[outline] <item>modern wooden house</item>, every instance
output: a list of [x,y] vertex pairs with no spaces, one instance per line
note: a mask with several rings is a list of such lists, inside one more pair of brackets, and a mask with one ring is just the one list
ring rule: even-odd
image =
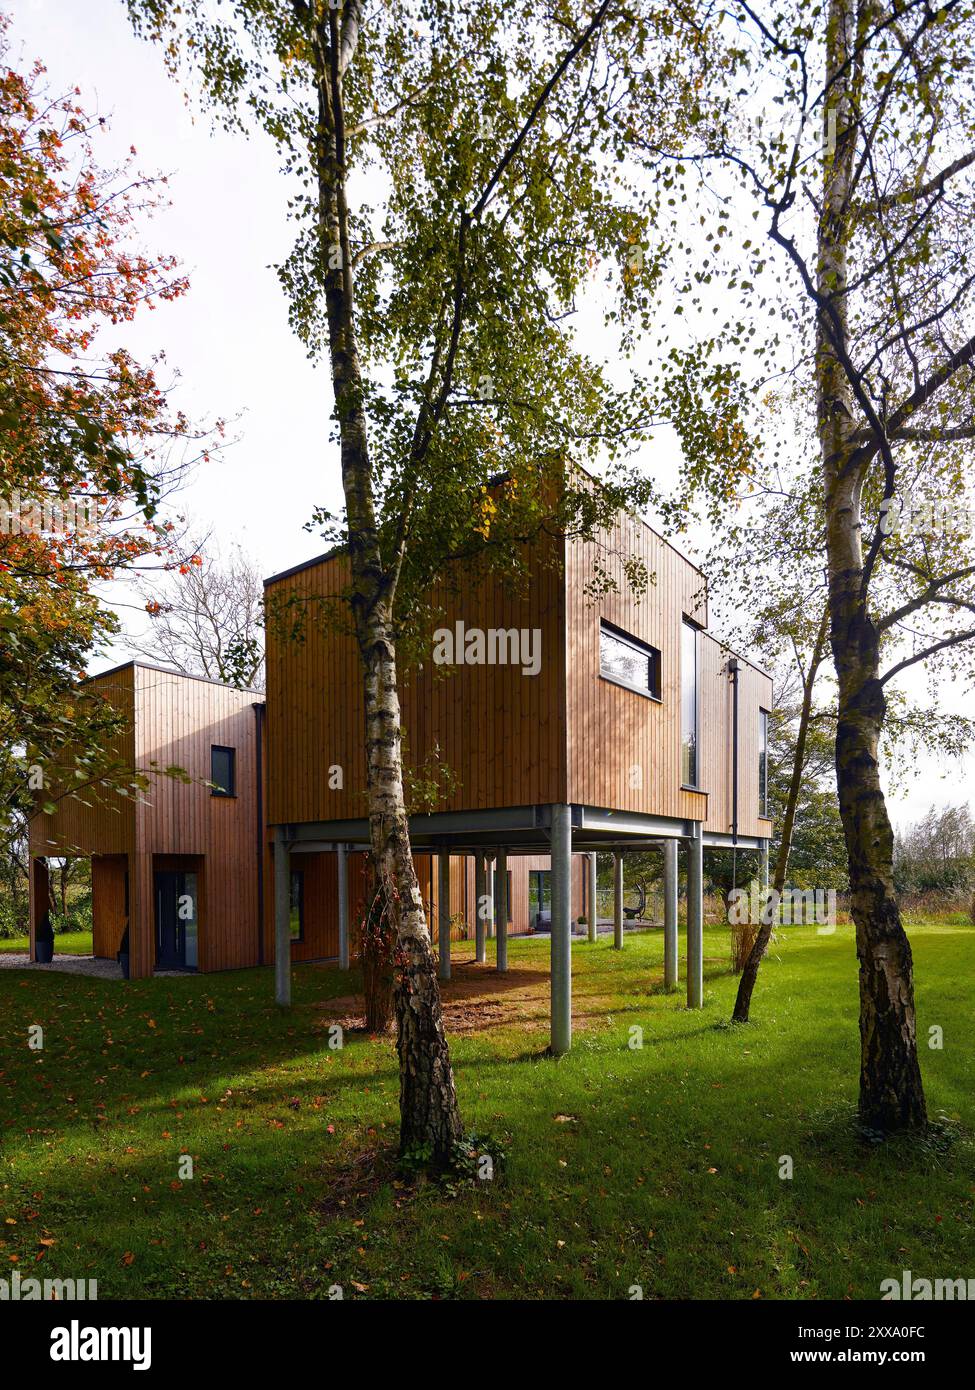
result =
[[[486,897],[493,901],[499,970],[507,967],[506,931],[546,926],[552,934],[552,1049],[563,1052],[571,1040],[571,933],[580,915],[595,933],[593,858],[599,850],[616,855],[614,939],[622,944],[622,853],[655,845],[663,851],[666,982],[677,984],[677,847],[685,848],[688,895],[688,1002],[697,1007],[702,999],[702,857],[705,847],[735,847],[758,854],[767,874],[766,742],[772,680],[709,634],[706,587],[700,571],[642,521],[620,514],[614,527],[593,542],[550,540],[530,558],[530,582],[519,594],[473,579],[433,595],[440,612],[427,659],[404,680],[401,702],[407,760],[419,768],[432,753],[451,770],[455,785],[434,812],[411,817],[411,834],[425,892],[436,905],[442,974],[449,974],[450,941],[459,915]],[[304,951],[347,959],[349,913],[362,889],[361,851],[368,843],[365,792],[364,721],[357,653],[352,635],[329,618],[348,581],[347,557],[335,551],[265,581],[271,611],[305,615],[301,641],[288,635],[282,622],[269,622],[267,660],[267,818],[273,834],[275,892],[266,894],[268,950],[275,939],[279,1001],[287,1000],[295,899],[304,895]],[[636,555],[652,579],[641,598],[633,594],[623,575],[623,557]],[[619,589],[591,600],[597,569],[616,566]],[[313,876],[335,905],[313,920],[308,905]],[[484,960],[485,914],[473,912],[478,960]],[[549,921],[532,921],[531,892],[550,904]]]
[[[78,855],[91,858],[95,957],[115,958],[128,927],[131,976],[150,976],[156,968],[210,971],[261,964],[263,956],[260,901],[262,886],[262,748],[263,696],[133,661],[94,678],[86,684],[125,715],[126,725],[115,751],[121,763],[148,778],[147,789],[126,797],[97,784],[58,800],[56,813],[36,816],[31,827],[31,950],[34,957],[34,933],[47,904],[47,858]],[[179,767],[182,777],[166,772]]]

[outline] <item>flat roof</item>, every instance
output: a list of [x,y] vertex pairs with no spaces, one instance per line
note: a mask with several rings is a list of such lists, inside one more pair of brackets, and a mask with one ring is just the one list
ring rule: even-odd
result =
[[102,671],[93,673],[85,677],[85,682],[103,678],[135,667],[189,680],[195,680],[239,693],[259,696],[263,699],[265,695],[264,691],[248,688],[242,688],[231,686],[224,682],[200,675],[166,667],[137,659],[132,659]]
[[311,568],[316,567],[326,561],[345,553],[345,547],[337,546],[328,551],[264,579],[263,583],[265,588],[277,582]]

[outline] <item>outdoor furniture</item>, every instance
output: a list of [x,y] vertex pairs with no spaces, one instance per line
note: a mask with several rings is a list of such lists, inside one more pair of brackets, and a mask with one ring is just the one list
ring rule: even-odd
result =
[[631,921],[642,919],[646,910],[647,896],[645,885],[641,883],[636,886],[640,898],[636,907],[624,907],[623,911],[626,918]]

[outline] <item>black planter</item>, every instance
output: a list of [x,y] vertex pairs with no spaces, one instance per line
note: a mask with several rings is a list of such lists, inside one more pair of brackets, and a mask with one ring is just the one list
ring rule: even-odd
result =
[[117,958],[121,968],[122,978],[126,979],[130,979],[130,962],[129,953],[120,951]]
[[54,949],[54,942],[53,937],[49,938],[44,938],[38,937],[35,941],[35,955],[37,963],[51,963],[53,959]]

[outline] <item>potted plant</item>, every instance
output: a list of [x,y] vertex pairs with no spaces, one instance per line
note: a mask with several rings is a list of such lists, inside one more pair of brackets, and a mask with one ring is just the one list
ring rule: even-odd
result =
[[54,947],[54,933],[49,913],[47,911],[38,925],[35,934],[35,958],[37,963],[51,963],[53,959]]
[[129,932],[128,924],[125,926],[119,950],[117,954],[117,960],[120,965],[123,979],[130,979]]

